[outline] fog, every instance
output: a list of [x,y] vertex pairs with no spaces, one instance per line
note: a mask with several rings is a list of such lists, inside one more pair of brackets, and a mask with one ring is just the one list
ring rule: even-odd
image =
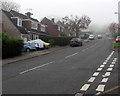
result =
[[72,15],[76,16],[76,15],[80,17],[83,15],[88,15],[92,21],[90,26],[93,26],[99,29],[100,28],[109,24],[113,22],[119,23],[118,22],[118,15],[113,13],[118,11],[118,4],[119,0],[14,0],[14,2],[19,3],[21,7],[21,8],[20,12],[24,14],[28,11],[32,12],[33,13],[33,17],[38,19],[39,20],[40,20],[45,17],[53,18],[57,18],[58,19],[63,17],[67,15]]

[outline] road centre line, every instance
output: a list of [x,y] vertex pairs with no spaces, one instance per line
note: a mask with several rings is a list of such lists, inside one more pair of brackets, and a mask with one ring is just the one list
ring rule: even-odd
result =
[[98,86],[96,90],[96,91],[103,92],[105,87],[105,85],[101,84],[99,85]]
[[71,55],[69,55],[65,57],[66,59],[70,57],[74,56],[78,54],[78,53],[78,52]]
[[82,91],[86,91],[90,86],[90,84],[83,84],[85,85],[81,87],[83,88],[79,89]]
[[20,72],[20,74],[25,74],[23,73],[29,72],[34,70],[48,65],[55,62],[56,61],[53,61],[48,63],[35,67],[34,67],[30,69]]

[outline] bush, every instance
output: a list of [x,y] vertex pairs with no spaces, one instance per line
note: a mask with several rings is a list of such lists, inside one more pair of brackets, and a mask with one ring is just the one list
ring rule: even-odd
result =
[[42,39],[44,41],[49,42],[53,47],[53,45],[64,46],[68,45],[70,41],[72,38],[73,37],[51,37],[43,36],[45,37],[40,37],[40,39]]
[[2,58],[6,58],[15,56],[20,55],[22,51],[21,51],[23,47],[23,40],[19,38],[14,38],[10,37],[7,33],[3,32],[2,33]]

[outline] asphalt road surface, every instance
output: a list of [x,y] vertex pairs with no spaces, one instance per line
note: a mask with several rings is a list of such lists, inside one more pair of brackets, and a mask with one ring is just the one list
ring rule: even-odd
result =
[[[82,47],[70,47],[60,50],[53,52],[49,54],[33,58],[22,61],[17,62],[3,66],[3,77],[2,75],[3,83],[3,94],[77,94],[75,93],[84,94],[95,94],[93,95],[99,94],[116,86],[118,86],[118,53],[112,50],[111,45],[112,47],[112,44],[111,39],[107,38],[102,38],[104,39],[98,39],[92,40],[89,42],[85,42]],[[118,95],[118,92],[113,93]]]

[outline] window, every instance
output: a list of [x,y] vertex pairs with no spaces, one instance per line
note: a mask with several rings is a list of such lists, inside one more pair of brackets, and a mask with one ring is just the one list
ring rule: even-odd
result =
[[32,20],[31,29],[33,29],[37,30],[38,27],[38,23],[33,21]]
[[41,31],[44,32],[46,31],[46,26],[42,24],[41,25]]
[[23,19],[19,18],[17,20],[17,26],[22,27],[22,20]]

